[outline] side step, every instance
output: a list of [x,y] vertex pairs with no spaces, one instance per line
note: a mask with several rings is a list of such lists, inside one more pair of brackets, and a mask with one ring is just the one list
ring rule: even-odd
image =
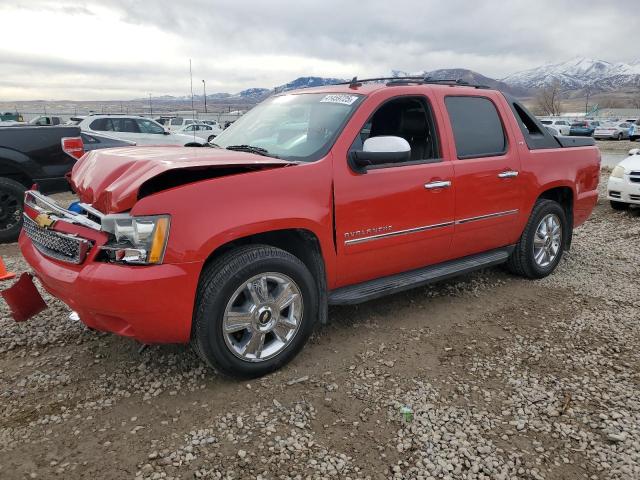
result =
[[510,246],[474,255],[465,257],[422,268],[339,288],[330,292],[328,300],[330,305],[346,305],[357,304],[387,295],[411,289],[450,278],[477,270],[506,262],[515,246]]

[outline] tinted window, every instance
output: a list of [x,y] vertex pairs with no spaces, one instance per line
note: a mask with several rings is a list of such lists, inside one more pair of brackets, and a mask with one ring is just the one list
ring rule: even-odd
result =
[[118,132],[129,133],[139,133],[139,129],[136,120],[127,118],[112,118],[111,121],[113,124],[113,130]]
[[541,123],[545,125],[552,125],[553,122],[549,120],[542,120]]
[[140,132],[144,133],[155,134],[164,134],[164,128],[152,121],[144,119],[139,119],[137,122]]
[[[352,150],[362,150],[364,142],[369,138],[380,136],[395,136],[403,138],[408,142],[411,148],[411,153],[409,161],[434,161],[440,157],[435,132],[435,127],[429,106],[422,98],[410,97],[399,97],[391,100],[383,104],[362,127],[359,135],[352,146]],[[392,167],[398,163],[387,165]]]
[[171,125],[176,126],[182,125],[183,121],[183,118],[179,117],[178,117],[171,119]]
[[494,104],[488,98],[465,96],[455,97],[451,96],[445,99],[447,109],[453,130],[458,158],[469,158],[490,156],[503,154],[506,150],[506,139],[500,118]]
[[102,119],[97,119],[93,121],[90,125],[90,129],[92,130],[99,131],[113,131],[113,128],[111,123],[111,119],[105,118],[100,118]]

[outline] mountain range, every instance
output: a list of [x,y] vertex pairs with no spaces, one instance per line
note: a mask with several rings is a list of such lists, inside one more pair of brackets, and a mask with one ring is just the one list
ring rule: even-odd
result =
[[[491,78],[469,69],[459,68],[417,71],[409,73],[401,70],[392,70],[390,77],[415,76],[423,76],[438,80],[446,79],[463,80],[469,83],[485,85],[511,94],[518,97],[529,97],[535,95],[536,91],[548,85],[557,83],[563,92],[577,92],[588,89],[592,93],[613,92],[623,90],[640,90],[640,61],[629,63],[612,63],[605,61],[579,57],[561,63],[549,64],[512,74],[500,79]],[[273,93],[302,88],[321,86],[345,81],[344,79],[317,77],[300,77],[287,83],[270,89],[264,88],[250,88],[234,94],[228,93],[216,93],[207,95],[207,101],[226,103],[254,103],[259,102]],[[168,102],[175,101],[185,102],[191,100],[190,96],[173,96],[165,95],[154,99]],[[202,101],[203,95],[195,95],[193,100]]]

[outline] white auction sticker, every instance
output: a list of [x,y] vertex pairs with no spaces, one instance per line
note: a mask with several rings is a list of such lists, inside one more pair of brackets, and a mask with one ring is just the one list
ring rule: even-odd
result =
[[322,98],[321,103],[337,103],[347,105],[352,105],[358,98],[358,96],[349,95],[343,94],[329,94]]

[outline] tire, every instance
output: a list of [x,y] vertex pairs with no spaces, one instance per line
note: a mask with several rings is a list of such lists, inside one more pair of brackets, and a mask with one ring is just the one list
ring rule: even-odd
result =
[[0,178],[0,243],[16,242],[22,227],[23,219],[23,202],[25,190],[25,186],[14,180],[7,178]]
[[610,204],[612,208],[613,209],[617,211],[624,211],[629,209],[630,208],[630,204],[623,202],[616,201],[610,200]]
[[[206,267],[202,273],[198,289],[192,329],[192,346],[204,362],[224,375],[239,378],[256,378],[277,370],[292,360],[305,344],[317,322],[319,312],[317,287],[313,276],[299,259],[286,251],[266,245],[252,245],[238,248],[226,254]],[[289,298],[284,292],[291,292],[289,306],[279,309],[276,297]],[[263,347],[254,348],[261,342],[252,342],[262,337]],[[253,301],[258,299],[267,300],[263,302]],[[283,285],[290,281],[288,288]]]
[[624,135],[622,134],[624,133],[619,133],[617,136],[617,140],[619,141],[623,140]]
[[[570,234],[566,212],[560,204],[552,200],[540,199],[536,202],[520,239],[516,245],[506,264],[507,269],[513,273],[527,278],[534,279],[544,278],[554,271],[561,259]],[[551,217],[560,226],[559,239],[553,240],[557,237],[551,234],[551,240],[542,239],[537,233],[541,227],[543,219],[547,220]],[[549,258],[543,255],[542,262],[536,261],[536,254],[541,248],[546,249],[548,244]],[[558,250],[553,250],[556,245]],[[550,257],[553,252],[553,258]]]
[[210,135],[207,140],[208,143],[209,141],[209,143],[213,141],[216,137],[216,135]]

